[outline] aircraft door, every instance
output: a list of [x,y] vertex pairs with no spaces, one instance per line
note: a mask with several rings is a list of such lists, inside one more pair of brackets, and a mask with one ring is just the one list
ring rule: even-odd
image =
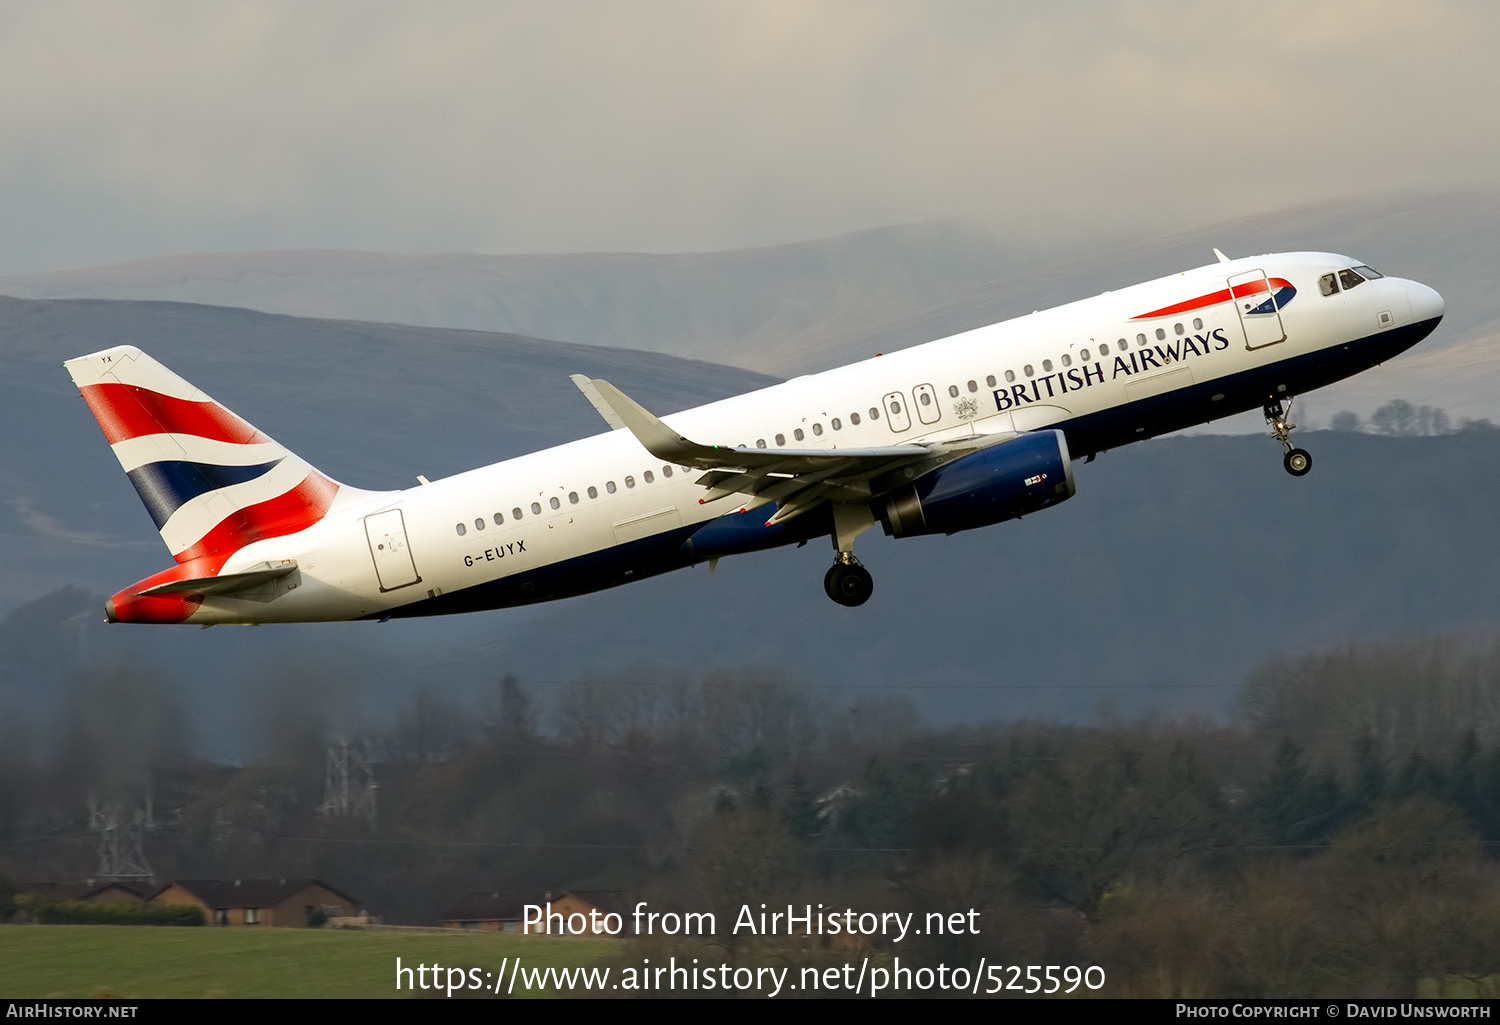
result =
[[901,432],[910,428],[911,424],[910,417],[903,394],[899,392],[893,392],[884,396],[882,402],[888,424],[893,432]]
[[368,543],[374,563],[381,591],[386,592],[420,582],[408,545],[401,509],[392,509],[365,517],[364,521]]
[[918,417],[923,424],[934,424],[941,418],[941,409],[935,389],[929,384],[917,385],[913,390],[913,398]]
[[1263,270],[1255,270],[1232,276],[1227,279],[1248,349],[1255,349],[1285,341],[1286,335],[1274,292]]

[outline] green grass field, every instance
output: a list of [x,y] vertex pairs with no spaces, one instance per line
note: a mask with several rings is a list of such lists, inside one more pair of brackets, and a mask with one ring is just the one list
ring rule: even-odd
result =
[[62,925],[0,925],[0,997],[393,997],[413,995],[396,989],[396,957],[404,967],[421,963],[499,971],[505,958],[522,957],[525,967],[583,967],[617,951],[618,940],[507,936],[502,934],[367,932],[334,930]]

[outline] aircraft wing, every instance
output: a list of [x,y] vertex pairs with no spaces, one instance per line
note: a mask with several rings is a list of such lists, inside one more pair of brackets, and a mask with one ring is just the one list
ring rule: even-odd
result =
[[696,481],[708,489],[700,505],[737,493],[749,498],[745,508],[776,502],[779,508],[767,522],[770,526],[787,521],[827,501],[858,501],[875,497],[958,457],[1018,436],[1012,431],[940,442],[857,448],[814,449],[759,448],[702,444],[684,437],[605,380],[572,375],[573,381],[612,427],[625,426],[650,453],[663,461],[708,471]]

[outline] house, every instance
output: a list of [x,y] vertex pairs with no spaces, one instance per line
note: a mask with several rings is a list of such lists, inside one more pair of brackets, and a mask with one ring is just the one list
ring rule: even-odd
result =
[[[471,893],[457,901],[439,916],[439,924],[445,928],[475,931],[535,934],[548,935],[547,922],[535,922],[538,913],[544,919],[550,912],[550,934],[613,936],[629,934],[630,920],[628,914],[620,915],[616,906],[621,904],[617,891],[567,891],[554,896],[550,891],[539,896],[493,891]],[[541,912],[533,911],[533,924],[527,926],[525,909],[527,904],[539,907]],[[605,917],[614,911],[620,918],[606,922]]]
[[90,879],[78,882],[46,882],[25,884],[20,887],[20,893],[31,896],[35,899],[47,902],[76,901],[87,901],[103,903],[137,903],[145,901],[155,887],[144,882],[112,880],[100,881]]
[[150,898],[151,902],[162,905],[193,905],[202,908],[206,924],[220,926],[266,926],[299,927],[322,924],[332,919],[347,919],[362,915],[355,899],[317,879],[244,879],[240,880],[175,880],[157,890]]
[[439,924],[444,928],[474,931],[520,933],[525,899],[515,894],[496,892],[475,892],[463,896],[439,916]]

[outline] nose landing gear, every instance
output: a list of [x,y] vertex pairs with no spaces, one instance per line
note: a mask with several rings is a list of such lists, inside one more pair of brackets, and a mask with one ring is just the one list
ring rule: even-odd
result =
[[1306,450],[1295,447],[1291,444],[1290,433],[1296,425],[1289,420],[1293,399],[1288,397],[1284,409],[1280,398],[1272,399],[1265,404],[1263,411],[1273,436],[1282,446],[1284,450],[1283,466],[1289,474],[1299,477],[1308,474],[1312,465],[1312,457]]

